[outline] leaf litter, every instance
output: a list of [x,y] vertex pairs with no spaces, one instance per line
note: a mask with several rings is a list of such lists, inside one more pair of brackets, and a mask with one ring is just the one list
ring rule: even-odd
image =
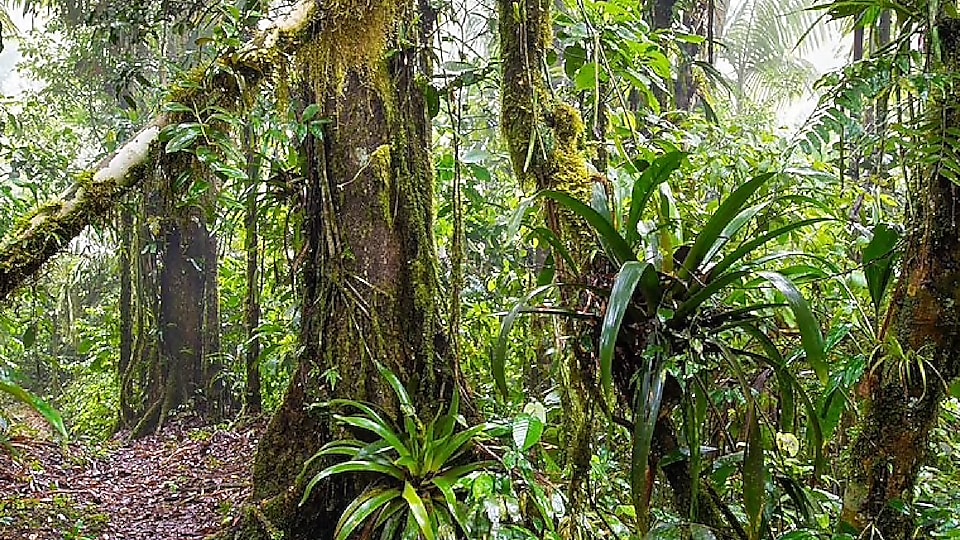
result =
[[76,443],[64,445],[39,437],[20,435],[10,438],[7,449],[0,448],[0,540],[198,540],[214,533],[237,518],[250,491],[250,476],[257,440],[264,424],[257,422],[231,428],[203,426],[192,420],[177,420],[166,424],[161,433],[129,441],[129,432],[120,432],[98,449]]

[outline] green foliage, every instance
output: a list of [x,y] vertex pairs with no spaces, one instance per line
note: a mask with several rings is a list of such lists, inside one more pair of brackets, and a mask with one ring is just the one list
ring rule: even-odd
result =
[[306,485],[300,505],[307,501],[316,485],[325,479],[339,474],[372,473],[377,478],[355,499],[348,505],[338,523],[335,539],[346,540],[361,527],[371,530],[382,530],[382,538],[455,538],[462,533],[470,538],[471,531],[456,491],[466,478],[474,472],[490,466],[492,462],[464,460],[476,439],[486,436],[495,426],[483,424],[460,430],[459,397],[455,393],[447,411],[426,423],[420,419],[406,390],[393,373],[381,365],[380,373],[389,384],[399,402],[401,415],[394,419],[376,405],[350,400],[335,400],[319,405],[324,408],[353,409],[357,413],[349,416],[335,414],[334,418],[346,428],[359,430],[373,436],[375,440],[369,443],[354,439],[337,440],[325,445],[304,466],[304,474],[318,460],[331,456],[345,456],[347,460],[329,466],[314,475]]
[[68,437],[67,432],[59,412],[52,407],[45,401],[37,397],[9,378],[7,374],[0,370],[0,391],[25,406],[39,414],[49,423],[65,441]]

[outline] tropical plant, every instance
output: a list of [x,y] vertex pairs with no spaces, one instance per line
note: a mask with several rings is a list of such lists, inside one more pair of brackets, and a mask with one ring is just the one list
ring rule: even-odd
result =
[[467,455],[476,440],[493,432],[496,425],[485,423],[463,429],[457,427],[465,423],[459,412],[459,395],[455,392],[446,412],[425,423],[417,415],[410,396],[394,373],[378,364],[379,371],[399,401],[400,414],[396,419],[375,405],[347,399],[338,399],[319,405],[323,408],[356,410],[354,415],[333,415],[344,427],[358,429],[376,437],[373,442],[350,439],[335,440],[324,446],[304,464],[304,474],[318,460],[331,456],[347,456],[347,460],[329,466],[314,475],[306,485],[301,504],[305,503],[318,483],[334,475],[364,473],[377,476],[346,508],[337,526],[335,539],[346,540],[362,526],[370,533],[381,529],[381,538],[424,538],[428,540],[454,538],[463,533],[469,539],[471,529],[456,491],[463,480],[473,472],[494,465],[494,461],[471,461]]
[[801,0],[778,1],[774,0],[748,0],[736,4],[728,17],[723,33],[723,46],[719,50],[719,57],[729,63],[733,70],[732,81],[737,99],[749,95],[759,102],[775,105],[800,96],[809,89],[817,74],[815,67],[802,57],[825,43],[831,35],[830,28],[820,21],[817,14],[808,10],[808,3]]
[[[599,367],[598,401],[612,409],[619,399],[632,410],[633,453],[631,479],[634,507],[642,529],[646,529],[650,505],[649,464],[656,461],[650,453],[658,418],[683,402],[684,430],[690,450],[689,473],[695,494],[701,473],[700,430],[705,418],[704,390],[709,387],[709,375],[726,363],[725,371],[738,381],[747,407],[742,435],[747,445],[743,461],[744,508],[749,518],[748,537],[760,536],[766,484],[759,407],[742,362],[746,359],[773,370],[777,374],[782,407],[791,408],[798,397],[806,410],[811,451],[819,464],[822,460],[822,435],[817,412],[786,359],[762,330],[763,314],[781,307],[789,307],[800,332],[803,355],[822,383],[828,375],[821,329],[794,281],[783,273],[760,269],[772,262],[797,254],[769,252],[770,243],[830,218],[817,216],[783,220],[784,211],[799,202],[812,203],[809,199],[790,195],[773,196],[751,204],[757,193],[780,175],[772,172],[757,175],[730,193],[688,244],[682,244],[683,230],[678,227],[667,180],[686,158],[682,152],[669,152],[650,162],[633,184],[629,203],[622,214],[610,210],[619,206],[598,189],[590,206],[563,192],[543,191],[536,197],[551,199],[585,220],[599,239],[604,261],[615,270],[615,276],[602,276],[587,286],[588,304],[603,307],[591,313],[576,312],[576,316],[594,318],[596,346],[592,354]],[[511,327],[528,302],[558,284],[538,288],[506,315],[493,360],[493,374],[501,391],[506,392],[505,343]],[[641,221],[653,198],[659,199],[658,222]],[[664,402],[666,386],[680,387],[682,397]],[[765,286],[777,292],[773,299],[748,292]],[[780,427],[791,432],[793,425]],[[737,236],[745,238],[734,246]]]
[[[39,414],[57,433],[64,441],[69,437],[62,419],[58,411],[46,402],[24,388],[10,377],[9,373],[0,366],[0,391],[31,410]],[[3,412],[0,408],[0,419]]]

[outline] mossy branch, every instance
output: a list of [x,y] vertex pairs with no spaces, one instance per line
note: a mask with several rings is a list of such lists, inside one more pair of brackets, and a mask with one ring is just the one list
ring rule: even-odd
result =
[[[73,184],[57,199],[44,205],[22,220],[10,236],[0,244],[0,300],[5,299],[91,223],[114,207],[122,195],[139,185],[152,163],[151,157],[160,149],[159,135],[162,129],[180,121],[177,115],[161,114],[113,154],[102,161],[93,169],[77,176]],[[244,91],[260,83],[277,63],[277,57],[299,47],[317,12],[315,0],[301,0],[288,15],[261,32],[240,49],[224,55],[211,65],[188,75],[169,88],[168,97],[177,103],[235,105]]]

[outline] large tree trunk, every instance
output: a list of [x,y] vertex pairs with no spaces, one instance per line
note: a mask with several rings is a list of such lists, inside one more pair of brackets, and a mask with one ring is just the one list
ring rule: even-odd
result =
[[[167,155],[159,161],[142,201],[133,252],[140,253],[136,260],[136,339],[138,344],[120,376],[124,382],[121,388],[122,400],[133,412],[133,421],[128,423],[136,437],[159,428],[169,412],[188,406],[191,411],[202,416],[216,415],[225,404],[218,377],[219,317],[216,282],[217,255],[215,238],[208,232],[201,201],[183,202],[191,179],[202,173],[192,155]],[[208,194],[202,200],[213,200]]]
[[395,410],[392,395],[376,371],[375,360],[397,373],[427,415],[446,401],[454,389],[438,309],[437,257],[432,234],[433,184],[429,126],[422,92],[416,83],[430,76],[425,52],[433,17],[427,3],[382,1],[320,5],[322,25],[299,57],[305,102],[319,105],[324,120],[323,137],[308,136],[305,145],[307,195],[304,220],[307,256],[302,274],[303,295],[300,363],[281,406],[262,437],[254,466],[254,503],[245,521],[231,534],[238,539],[265,538],[281,530],[287,539],[331,539],[340,513],[363,485],[357,478],[336,477],[316,487],[307,506],[297,507],[303,486],[296,483],[305,461],[323,444],[342,434],[328,414],[309,406],[336,398],[361,399]]
[[[912,515],[897,508],[897,500],[908,504],[912,499],[918,473],[927,455],[930,432],[936,422],[939,404],[945,394],[944,383],[954,380],[960,373],[960,293],[957,282],[960,271],[960,222],[957,218],[957,203],[960,199],[960,187],[934,168],[911,191],[913,214],[899,283],[892,300],[885,330],[896,337],[902,347],[888,347],[885,355],[864,381],[868,396],[861,430],[851,452],[849,477],[844,496],[843,520],[861,530],[873,528],[887,540],[904,540],[913,537],[915,522]],[[931,105],[930,113],[939,127],[928,135],[933,138],[960,126],[960,91],[954,88]],[[955,73],[960,69],[960,21],[944,19],[939,26],[944,71]],[[904,377],[900,367],[910,372],[910,379]],[[928,374],[924,380],[920,375],[921,369]],[[951,144],[940,139],[936,144]]]

